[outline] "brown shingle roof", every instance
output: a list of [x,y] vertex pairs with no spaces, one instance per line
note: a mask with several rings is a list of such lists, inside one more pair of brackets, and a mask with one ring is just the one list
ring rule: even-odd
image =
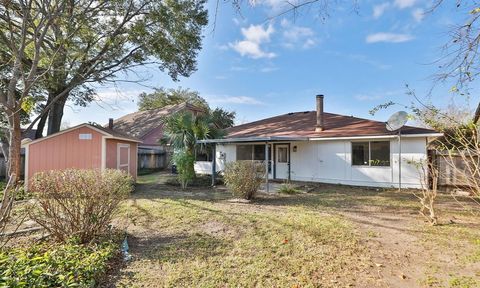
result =
[[[290,137],[294,136],[303,137],[327,138],[332,137],[373,136],[389,135],[393,135],[397,133],[386,130],[385,122],[383,122],[330,113],[324,113],[324,126],[325,130],[320,132],[315,132],[316,118],[316,111],[306,111],[286,114],[264,119],[257,121],[237,126],[227,129],[228,134],[227,138],[258,137],[266,137],[279,136]],[[402,127],[402,134],[423,134],[438,133],[433,130],[408,126]]]
[[98,125],[90,125],[104,132],[109,134],[114,137],[123,138],[128,139],[134,141],[140,141],[140,139],[132,136],[128,134],[122,132]]
[[152,109],[141,111],[136,112],[128,114],[120,118],[114,120],[113,130],[130,135],[141,139],[144,136],[157,127],[162,124],[163,118],[174,113],[187,109],[189,110],[202,112],[204,110],[186,102],[179,104],[166,106],[162,108]]

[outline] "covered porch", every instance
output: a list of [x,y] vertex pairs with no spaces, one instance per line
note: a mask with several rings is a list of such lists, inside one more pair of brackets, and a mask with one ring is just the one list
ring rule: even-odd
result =
[[249,137],[235,138],[215,139],[199,140],[198,144],[211,144],[212,156],[211,170],[212,186],[214,185],[218,167],[217,160],[227,161],[227,152],[218,150],[218,145],[226,145],[235,147],[234,155],[229,157],[228,161],[249,161],[263,161],[265,164],[265,192],[269,192],[271,188],[269,184],[270,179],[291,180],[291,152],[297,150],[295,142],[302,141],[308,141],[308,137],[291,137],[274,136],[270,137]]

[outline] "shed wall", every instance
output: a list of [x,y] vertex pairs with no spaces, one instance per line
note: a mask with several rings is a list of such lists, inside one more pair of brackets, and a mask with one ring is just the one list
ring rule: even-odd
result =
[[[29,145],[27,174],[30,179],[36,173],[44,171],[65,169],[69,168],[90,169],[101,169],[102,141],[102,134],[94,130],[87,127],[80,127],[80,128],[55,136],[36,143]],[[91,139],[79,139],[79,134],[91,134]]]

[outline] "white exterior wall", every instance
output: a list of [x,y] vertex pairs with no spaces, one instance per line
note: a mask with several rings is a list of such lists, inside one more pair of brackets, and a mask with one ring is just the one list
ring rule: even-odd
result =
[[[390,141],[390,155],[391,163],[390,167],[356,166],[351,166],[351,142],[356,140],[315,140],[290,143],[291,180],[319,182],[352,185],[380,187],[398,187],[399,174],[398,170],[398,139],[364,139],[360,141]],[[426,143],[426,137],[410,137],[402,139],[402,187],[421,188],[421,178],[416,167],[406,162],[412,160],[417,162],[427,158]],[[223,171],[226,162],[236,161],[236,144],[217,144],[217,171]],[[211,162],[198,162],[195,166],[197,173],[204,170],[206,174],[211,174]],[[297,152],[293,152],[293,146],[297,146]]]
[[[298,142],[292,143],[291,146],[297,145],[297,152],[291,152],[291,180],[308,181],[352,185],[382,187],[398,187],[399,177],[399,166],[398,141],[395,139],[390,139],[390,159],[391,165],[387,167],[363,166],[351,166],[351,140],[331,141],[320,141]],[[402,165],[401,169],[402,175],[402,187],[421,188],[421,178],[417,169],[414,165],[407,163],[410,161],[421,161],[427,158],[426,143],[426,138],[402,138]],[[363,139],[360,141],[380,141],[380,139]]]

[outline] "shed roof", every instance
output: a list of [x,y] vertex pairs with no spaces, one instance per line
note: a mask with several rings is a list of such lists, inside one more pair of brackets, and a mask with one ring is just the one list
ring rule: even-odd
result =
[[88,127],[101,133],[109,138],[114,139],[124,140],[141,143],[139,139],[131,136],[127,134],[117,131],[103,127],[99,125],[92,124],[86,123],[81,124],[58,132],[32,141],[22,141],[22,146],[24,146],[39,142],[48,139],[55,137],[82,127]]
[[143,137],[163,123],[163,119],[167,116],[183,110],[188,110],[202,112],[204,110],[187,102],[185,102],[180,104],[170,105],[160,108],[134,112],[126,115],[114,120],[114,130],[123,133],[139,138]]
[[[324,130],[320,132],[315,132],[316,122],[316,111],[306,111],[304,112],[298,112],[290,113],[260,120],[240,125],[227,129],[228,138],[261,137],[297,137],[320,138],[361,137],[359,136],[381,136],[396,135],[397,132],[388,131],[384,122],[324,112]],[[438,136],[438,132],[428,129],[409,126],[404,126],[401,130],[402,135],[429,134],[433,136]]]

